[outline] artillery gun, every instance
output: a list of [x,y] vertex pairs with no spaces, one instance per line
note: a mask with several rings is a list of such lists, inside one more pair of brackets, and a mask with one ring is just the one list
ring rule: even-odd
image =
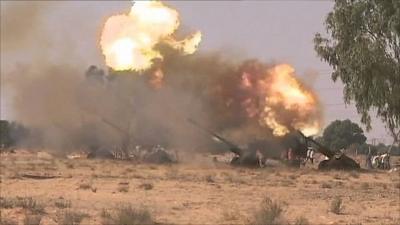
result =
[[310,142],[317,146],[317,150],[322,154],[326,156],[329,159],[321,161],[319,165],[318,164],[318,169],[323,170],[328,170],[332,169],[341,170],[356,170],[360,169],[360,165],[357,162],[340,151],[338,152],[333,151],[314,140],[310,137],[305,136],[301,131],[297,132],[304,138],[306,142]]
[[235,154],[231,161],[231,165],[239,166],[254,167],[260,166],[260,158],[257,154],[256,150],[255,149],[251,149],[245,150],[243,149],[214,132],[202,126],[195,121],[189,118],[187,121],[201,130],[210,135],[219,141],[227,145],[230,151]]

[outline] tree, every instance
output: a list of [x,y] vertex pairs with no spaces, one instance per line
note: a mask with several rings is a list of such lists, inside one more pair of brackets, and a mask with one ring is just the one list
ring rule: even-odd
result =
[[339,120],[334,121],[327,127],[325,129],[322,136],[324,144],[328,147],[333,150],[337,150],[348,147],[353,144],[357,144],[361,145],[365,143],[366,139],[363,132],[362,128],[359,127],[358,124],[354,123],[349,120],[340,121]]
[[10,131],[10,125],[8,121],[4,120],[0,120],[0,148],[2,147],[6,147],[10,145],[11,144]]
[[20,141],[28,136],[29,132],[29,130],[21,124],[14,122],[10,122],[6,120],[0,120],[0,147],[9,147],[14,146]]
[[344,100],[346,104],[355,101],[357,110],[361,116],[361,122],[366,125],[368,130],[371,129],[371,120],[370,111],[375,110],[388,129],[395,143],[399,144],[400,138],[400,1],[396,0],[336,0],[333,11],[328,14],[325,23],[326,29],[330,38],[325,38],[317,32],[314,39],[315,49],[320,58],[328,63],[333,68],[332,79],[336,82],[338,78],[344,83]]

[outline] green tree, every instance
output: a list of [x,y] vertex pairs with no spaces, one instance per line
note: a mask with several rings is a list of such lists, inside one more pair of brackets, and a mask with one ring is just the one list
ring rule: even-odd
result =
[[7,147],[14,146],[20,141],[25,138],[29,135],[29,130],[21,124],[14,122],[10,122],[6,120],[0,120],[0,147]]
[[4,120],[0,120],[0,147],[6,147],[10,145],[11,144],[10,131],[10,125],[8,121]]
[[333,69],[332,77],[333,81],[341,80],[344,84],[344,98],[346,105],[355,100],[357,110],[361,116],[361,122],[367,125],[367,129],[371,128],[371,121],[370,110],[377,111],[377,115],[384,122],[394,140],[398,145],[400,140],[400,37],[400,1],[396,0],[336,0],[333,11],[328,14],[325,24],[329,39],[318,33],[314,37],[315,49],[320,58],[328,63]]
[[337,150],[348,147],[353,144],[357,144],[361,145],[365,143],[366,139],[363,132],[362,128],[359,127],[358,124],[354,123],[349,120],[345,120],[341,121],[337,120],[331,123],[328,127],[326,127],[323,133],[323,141],[326,146],[333,150]]

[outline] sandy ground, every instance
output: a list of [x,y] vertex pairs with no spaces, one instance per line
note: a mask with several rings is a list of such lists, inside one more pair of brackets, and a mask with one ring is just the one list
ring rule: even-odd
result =
[[[221,162],[217,163],[212,162],[211,157],[200,160],[195,163],[184,163],[172,165],[155,165],[137,164],[125,161],[74,159],[57,159],[45,153],[31,153],[22,151],[12,154],[1,154],[1,196],[3,200],[17,197],[32,198],[45,206],[40,224],[56,224],[60,222],[57,216],[64,209],[56,203],[62,201],[71,203],[69,207],[73,210],[89,214],[80,224],[102,224],[101,214],[106,209],[112,210],[126,204],[148,210],[156,222],[162,224],[248,224],[254,217],[254,212],[258,210],[263,199],[268,197],[283,204],[283,218],[293,224],[300,217],[306,218],[310,224],[400,224],[400,172],[374,171],[350,172],[336,171],[322,172],[310,167],[296,170],[278,166],[259,169],[234,168]],[[27,210],[20,207],[7,207],[1,206],[1,217],[23,224]],[[330,211],[331,202],[338,196],[343,200],[343,209],[339,215]],[[25,174],[55,176],[54,178],[41,180],[24,177]],[[392,157],[395,161],[400,159]]]

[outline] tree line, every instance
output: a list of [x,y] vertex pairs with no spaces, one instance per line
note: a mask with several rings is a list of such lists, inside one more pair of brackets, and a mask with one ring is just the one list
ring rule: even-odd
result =
[[[400,147],[395,145],[387,145],[380,143],[374,145],[366,143],[367,139],[362,128],[358,124],[348,120],[336,120],[330,123],[324,130],[321,136],[315,137],[316,141],[317,141],[330,149],[334,151],[338,151],[342,149],[346,149],[346,151],[351,151],[356,152],[359,154],[367,154],[370,149],[374,155],[380,152],[386,152],[390,151],[392,155],[400,155]],[[4,120],[0,120],[0,148],[13,148],[19,145],[32,134],[39,131],[30,129],[27,127],[17,122]]]

